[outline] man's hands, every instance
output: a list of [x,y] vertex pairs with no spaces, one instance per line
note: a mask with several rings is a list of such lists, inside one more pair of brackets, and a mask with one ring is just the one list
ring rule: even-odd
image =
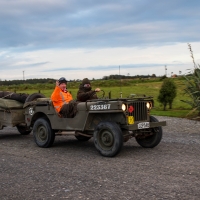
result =
[[100,88],[96,88],[95,91],[96,92],[100,92],[102,90]]
[[56,86],[59,86],[59,81],[57,79],[56,84]]

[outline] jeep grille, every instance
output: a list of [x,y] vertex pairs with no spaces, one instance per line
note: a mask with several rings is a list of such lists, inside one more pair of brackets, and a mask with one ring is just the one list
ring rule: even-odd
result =
[[132,116],[130,115],[134,116],[134,120],[137,121],[142,121],[147,120],[147,111],[146,102],[140,101],[139,102],[135,102],[128,104],[128,107],[132,105],[134,109],[135,110],[131,113],[129,113],[129,116]]

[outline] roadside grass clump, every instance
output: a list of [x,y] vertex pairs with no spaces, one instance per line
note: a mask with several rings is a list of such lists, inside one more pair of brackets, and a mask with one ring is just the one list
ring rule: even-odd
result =
[[189,114],[193,113],[197,113],[197,114],[196,118],[200,119],[200,65],[195,63],[195,59],[194,58],[192,49],[191,44],[188,43],[188,45],[190,52],[191,56],[194,66],[194,68],[189,70],[189,72],[184,76],[186,81],[185,84],[185,90],[184,88],[185,93],[189,95],[190,98],[187,100],[181,100],[184,102],[192,106],[192,110]]

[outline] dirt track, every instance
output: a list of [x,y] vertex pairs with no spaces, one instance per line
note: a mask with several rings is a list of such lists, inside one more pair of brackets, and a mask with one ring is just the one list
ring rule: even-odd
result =
[[162,141],[158,146],[153,149],[145,149],[141,147],[135,142],[134,138],[125,143],[123,148],[119,155],[113,158],[102,157],[95,149],[92,138],[89,142],[79,142],[72,136],[57,136],[53,147],[45,149],[37,147],[33,140],[32,134],[27,136],[21,136],[15,128],[6,128],[0,131],[0,199],[5,200],[9,199],[16,200],[29,199],[33,200],[62,199],[90,199],[98,200],[117,199],[121,200],[134,199],[165,199],[196,200],[200,198],[200,122],[182,119],[159,117],[160,120],[167,120],[167,127],[163,128],[164,132]]

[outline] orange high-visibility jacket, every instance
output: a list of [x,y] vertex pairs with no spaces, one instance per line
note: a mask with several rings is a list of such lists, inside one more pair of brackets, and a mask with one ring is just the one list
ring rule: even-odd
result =
[[63,91],[57,86],[56,86],[51,96],[51,99],[55,108],[58,111],[56,112],[60,112],[60,110],[63,104],[68,104],[69,102],[69,101],[73,100],[72,95],[67,91]]

